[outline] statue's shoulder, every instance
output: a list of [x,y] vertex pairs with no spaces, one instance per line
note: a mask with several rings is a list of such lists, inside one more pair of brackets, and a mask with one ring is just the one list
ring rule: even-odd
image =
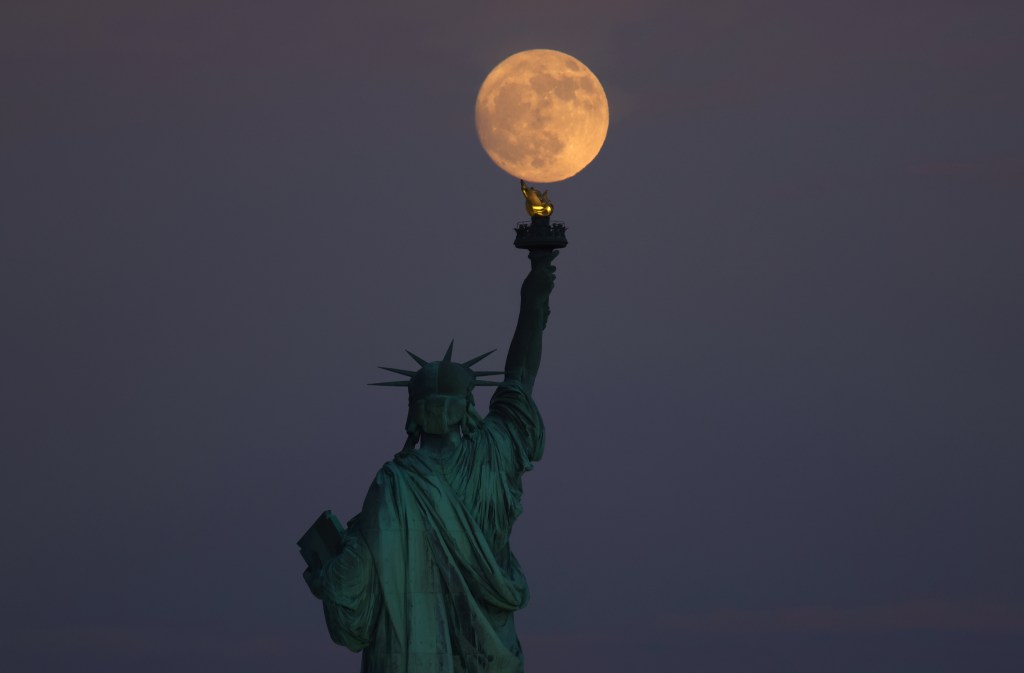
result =
[[535,402],[530,391],[520,381],[510,380],[498,385],[490,401],[488,419],[492,416],[507,417],[510,413],[518,417],[523,414],[534,415],[539,413]]
[[377,479],[395,483],[405,482],[410,479],[431,478],[437,473],[438,469],[436,459],[429,457],[416,448],[412,450],[405,450],[395,455],[393,459],[384,464],[378,472]]

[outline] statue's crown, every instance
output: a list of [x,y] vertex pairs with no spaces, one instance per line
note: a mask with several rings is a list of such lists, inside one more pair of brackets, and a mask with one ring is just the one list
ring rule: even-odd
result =
[[496,386],[500,384],[496,381],[478,380],[478,377],[505,374],[501,371],[474,371],[471,367],[494,352],[494,349],[462,363],[452,362],[452,356],[454,341],[452,341],[442,359],[438,361],[429,362],[409,351],[405,351],[422,367],[417,371],[381,366],[379,368],[408,377],[408,380],[373,383],[368,385],[403,387],[408,388],[410,402],[434,395],[461,396],[470,393],[475,386]]

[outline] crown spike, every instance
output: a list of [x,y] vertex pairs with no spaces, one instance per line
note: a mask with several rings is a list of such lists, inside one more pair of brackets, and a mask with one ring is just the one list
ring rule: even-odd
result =
[[401,369],[383,366],[379,366],[378,368],[395,373],[410,377],[410,378],[416,375],[417,372]]
[[429,363],[422,358],[416,355],[410,351],[406,350],[407,354],[411,356],[421,367],[425,366]]
[[478,362],[482,360],[496,351],[498,349],[493,349],[485,353],[462,363],[466,367],[471,367]]
[[454,339],[453,338],[443,358],[443,362],[450,362],[452,355],[454,343]]
[[503,375],[507,373],[504,371],[473,371],[474,376],[478,377],[482,376]]

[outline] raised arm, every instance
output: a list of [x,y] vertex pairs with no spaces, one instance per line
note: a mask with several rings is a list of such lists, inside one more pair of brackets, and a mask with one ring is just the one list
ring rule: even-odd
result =
[[552,264],[559,251],[530,251],[531,270],[523,282],[521,290],[521,301],[519,317],[509,350],[505,366],[506,380],[521,382],[528,393],[532,393],[532,388],[538,372],[542,353],[542,332],[546,325],[549,312],[549,297],[554,287],[555,275],[555,268]]

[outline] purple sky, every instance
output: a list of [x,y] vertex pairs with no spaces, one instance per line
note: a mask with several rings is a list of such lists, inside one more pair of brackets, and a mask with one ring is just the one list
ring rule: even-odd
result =
[[323,508],[354,514],[376,469],[402,446],[404,395],[364,385],[381,377],[376,365],[409,366],[403,348],[437,358],[454,336],[456,357],[508,347],[527,261],[511,244],[513,223],[524,218],[517,182],[490,164],[472,127],[475,92],[490,68],[516,50],[545,47],[572,53],[601,77],[612,108],[608,141],[593,165],[551,189],[557,216],[569,225],[536,392],[550,432],[546,457],[525,480],[524,508],[512,542],[534,590],[532,604],[517,616],[529,671],[878,672],[1018,672],[1024,657],[1024,49],[1024,6],[1018,1],[754,2],[284,3],[5,0],[0,7],[0,448],[0,520],[4,538],[0,596],[0,669],[14,672],[357,671],[360,658],[330,643],[294,542]]

